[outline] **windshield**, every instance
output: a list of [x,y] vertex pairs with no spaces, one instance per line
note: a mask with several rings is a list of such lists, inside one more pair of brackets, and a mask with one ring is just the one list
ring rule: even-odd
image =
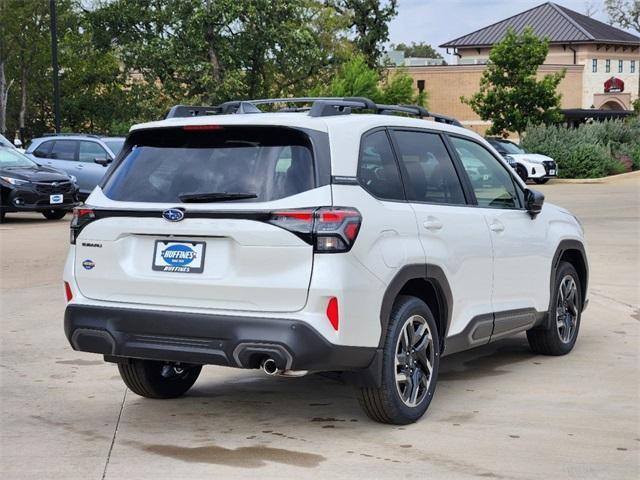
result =
[[526,153],[524,149],[521,148],[514,143],[509,141],[500,141],[498,142],[502,150],[506,151],[506,153],[511,154],[522,154]]
[[124,144],[125,140],[124,138],[114,138],[110,139],[103,139],[103,141],[108,148],[113,152],[113,154],[117,156]]
[[297,194],[315,187],[312,150],[308,136],[301,131],[279,127],[210,127],[190,126],[182,128],[170,128],[138,131],[131,134],[129,150],[106,181],[102,189],[109,198],[121,201],[154,202],[214,201],[251,202],[269,201]]
[[37,164],[16,150],[11,148],[4,147],[0,147],[0,168],[9,168],[24,167],[29,168],[38,166]]

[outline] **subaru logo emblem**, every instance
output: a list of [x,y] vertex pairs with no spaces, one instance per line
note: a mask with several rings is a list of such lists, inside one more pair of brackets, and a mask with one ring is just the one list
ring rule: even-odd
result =
[[59,183],[57,182],[53,182],[52,185],[52,187],[58,187],[59,185]]
[[184,211],[180,209],[174,208],[170,209],[168,209],[164,211],[163,211],[162,215],[166,220],[170,221],[175,222],[183,220],[184,216]]

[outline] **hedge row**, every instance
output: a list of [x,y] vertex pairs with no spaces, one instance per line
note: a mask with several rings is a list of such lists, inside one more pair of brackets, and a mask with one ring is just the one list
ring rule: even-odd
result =
[[555,159],[558,164],[559,175],[563,178],[595,178],[640,169],[640,118],[634,117],[626,120],[612,120],[590,124],[584,124],[577,128],[569,128],[562,126],[529,126],[522,140],[522,146],[525,150],[549,156]]

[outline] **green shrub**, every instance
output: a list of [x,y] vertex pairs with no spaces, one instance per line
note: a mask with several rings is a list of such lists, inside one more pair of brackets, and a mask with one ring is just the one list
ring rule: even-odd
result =
[[529,151],[549,156],[555,159],[558,165],[559,175],[564,178],[596,178],[625,172],[625,165],[618,159],[623,156],[630,157],[633,170],[640,168],[640,119],[634,118],[627,121],[612,120],[599,123],[587,124],[582,125],[578,128],[569,128],[562,126],[529,126],[522,140],[522,147]]

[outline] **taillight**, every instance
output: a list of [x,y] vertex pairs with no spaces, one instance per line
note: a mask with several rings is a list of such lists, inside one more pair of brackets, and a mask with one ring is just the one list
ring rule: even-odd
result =
[[295,209],[272,212],[268,221],[272,224],[293,232],[301,238],[314,246],[314,250],[318,253],[339,253],[349,251],[353,245],[358,234],[362,220],[361,214],[356,209],[341,207],[324,207],[316,209]]
[[64,284],[65,291],[66,301],[69,302],[73,299],[73,294],[70,286],[68,282],[65,281]]
[[94,210],[90,208],[81,207],[77,207],[73,209],[73,214],[70,226],[70,243],[75,245],[77,237],[80,232],[85,226],[96,218]]

